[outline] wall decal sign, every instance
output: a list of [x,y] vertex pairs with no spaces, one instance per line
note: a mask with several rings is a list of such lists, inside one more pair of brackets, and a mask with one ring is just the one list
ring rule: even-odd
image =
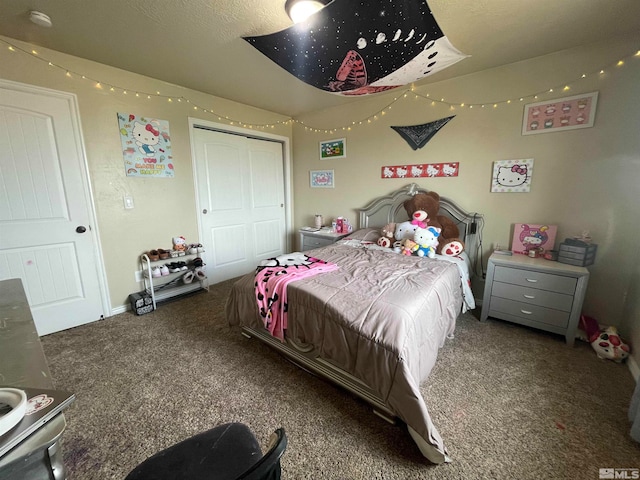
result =
[[360,95],[375,93],[411,83],[444,69],[467,57],[451,45],[434,18],[425,0],[363,0],[359,1],[335,0],[305,20],[279,32],[261,36],[243,37],[247,42],[290,73],[308,84],[331,93],[346,95]]
[[459,162],[449,162],[447,163],[417,164],[415,165],[388,166],[383,166],[381,170],[381,176],[383,179],[396,178],[440,177],[457,177],[459,172]]
[[168,121],[143,117],[137,117],[133,114],[117,113],[126,175],[140,177],[174,177],[174,169],[171,150],[171,139]]
[[420,125],[406,126],[392,126],[390,127],[398,133],[411,147],[414,150],[421,148],[443,127],[452,119],[456,116],[455,115]]
[[491,192],[498,193],[521,193],[530,191],[533,169],[534,159],[503,160],[495,161],[493,167],[493,174],[492,179]]
[[594,92],[555,100],[525,105],[522,130],[522,135],[545,133],[592,127],[594,122],[598,92]]
[[334,180],[334,170],[316,170],[314,171],[310,171],[310,186],[313,188],[334,188],[335,185]]
[[319,145],[320,159],[331,159],[346,158],[346,138],[342,138],[338,139],[323,141]]

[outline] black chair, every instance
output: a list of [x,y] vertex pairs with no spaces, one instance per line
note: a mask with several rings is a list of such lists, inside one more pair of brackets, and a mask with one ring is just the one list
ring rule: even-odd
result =
[[279,427],[271,436],[268,451],[263,456],[257,438],[246,425],[239,423],[228,423],[196,435],[166,449],[148,458],[129,473],[125,480],[202,480],[206,479],[225,480],[279,480],[281,476],[280,460],[287,446],[288,441],[284,429]]

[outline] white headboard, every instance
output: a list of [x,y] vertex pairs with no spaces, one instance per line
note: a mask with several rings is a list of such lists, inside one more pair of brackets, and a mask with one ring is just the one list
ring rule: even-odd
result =
[[[404,208],[404,202],[418,193],[429,193],[427,189],[421,187],[415,183],[410,184],[387,195],[373,199],[367,206],[359,209],[359,228],[380,228],[389,223],[393,222],[397,223],[409,220],[408,216]],[[476,265],[476,261],[481,253],[481,233],[484,226],[484,215],[474,212],[467,212],[451,200],[445,197],[440,197],[440,213],[452,219],[460,229],[460,236],[464,241],[466,250],[472,265]]]

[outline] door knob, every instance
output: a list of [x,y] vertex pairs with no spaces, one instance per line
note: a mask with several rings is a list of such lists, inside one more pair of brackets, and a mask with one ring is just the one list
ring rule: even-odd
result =
[[202,213],[205,214],[209,213],[208,212],[207,209],[203,209]]
[[86,231],[86,227],[81,225],[76,228],[76,232],[79,233],[85,233]]

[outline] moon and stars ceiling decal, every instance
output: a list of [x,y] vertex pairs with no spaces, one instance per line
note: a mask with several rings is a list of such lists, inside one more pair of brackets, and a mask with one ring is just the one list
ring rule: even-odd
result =
[[364,95],[383,91],[403,86],[442,70],[467,57],[451,45],[434,18],[425,0],[335,0],[306,20],[279,32],[261,36],[243,37],[247,42],[290,73],[308,84],[328,92],[343,95]]
[[391,126],[411,147],[414,150],[421,148],[443,127],[456,116],[447,117],[431,122],[423,124],[410,126]]

